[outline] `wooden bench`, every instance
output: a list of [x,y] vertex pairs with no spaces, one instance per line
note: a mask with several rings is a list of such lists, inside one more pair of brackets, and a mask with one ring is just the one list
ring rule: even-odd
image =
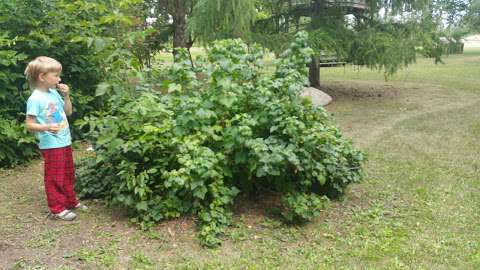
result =
[[342,65],[340,66],[345,66],[346,64],[346,62],[337,61],[335,62],[320,62],[319,65],[321,67],[331,67],[338,66]]

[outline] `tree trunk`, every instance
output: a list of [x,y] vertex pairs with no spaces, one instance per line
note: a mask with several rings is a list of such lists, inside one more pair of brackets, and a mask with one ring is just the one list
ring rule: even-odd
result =
[[312,61],[309,66],[309,77],[310,85],[313,87],[317,87],[317,89],[320,85],[320,67],[318,61],[319,60],[315,57],[312,57]]
[[[320,85],[320,71],[319,60],[316,56],[312,57],[312,61],[309,66],[309,77],[310,85],[313,87],[319,87]],[[324,3],[325,0],[312,0],[311,3],[311,8],[312,12],[310,16],[311,20],[310,25],[311,28],[316,28],[316,24],[318,19],[320,18]]]
[[187,45],[188,41],[186,27],[187,26],[186,19],[186,8],[184,5],[182,0],[175,0],[174,9],[174,13],[172,14],[173,20],[174,31],[173,38],[173,51],[174,57],[177,52],[177,48],[185,48],[189,49]]
[[174,32],[173,35],[173,52],[174,60],[177,53],[177,48],[186,48],[188,52],[190,61],[193,68],[194,65],[190,50],[194,42],[190,34],[187,33],[187,24],[186,20],[187,8],[182,0],[174,0],[174,10],[172,15],[173,19]]

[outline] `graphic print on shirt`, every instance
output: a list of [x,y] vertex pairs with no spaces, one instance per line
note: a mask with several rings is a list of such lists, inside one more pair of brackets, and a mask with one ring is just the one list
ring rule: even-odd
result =
[[68,122],[66,116],[64,112],[57,109],[56,103],[52,102],[49,102],[47,106],[44,111],[45,111],[45,115],[46,121],[49,124],[56,124],[60,127],[60,131],[61,130],[65,128],[68,127]]

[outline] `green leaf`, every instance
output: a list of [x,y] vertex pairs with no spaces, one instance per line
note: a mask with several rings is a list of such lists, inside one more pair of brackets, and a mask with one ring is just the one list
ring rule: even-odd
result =
[[317,176],[317,180],[319,183],[319,184],[323,186],[325,184],[326,180],[326,179],[325,175],[321,174]]
[[139,211],[147,211],[148,209],[148,205],[146,201],[144,201],[137,203],[135,206],[135,208]]
[[168,93],[171,93],[176,91],[180,92],[182,90],[182,86],[180,84],[172,83],[168,85]]
[[80,36],[76,36],[72,38],[71,37],[70,42],[74,43],[83,42],[86,40],[85,37]]
[[95,96],[101,96],[107,93],[107,92],[110,88],[111,87],[109,83],[107,82],[103,82],[98,84],[96,89]]
[[196,188],[193,193],[193,196],[202,200],[205,198],[205,194],[207,193],[207,188],[204,186],[200,186]]

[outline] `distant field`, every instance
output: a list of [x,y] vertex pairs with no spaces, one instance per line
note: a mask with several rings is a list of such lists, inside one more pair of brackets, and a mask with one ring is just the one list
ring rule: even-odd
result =
[[480,49],[480,34],[476,34],[478,35],[473,35],[465,38],[465,48],[467,49],[471,49],[476,48]]

